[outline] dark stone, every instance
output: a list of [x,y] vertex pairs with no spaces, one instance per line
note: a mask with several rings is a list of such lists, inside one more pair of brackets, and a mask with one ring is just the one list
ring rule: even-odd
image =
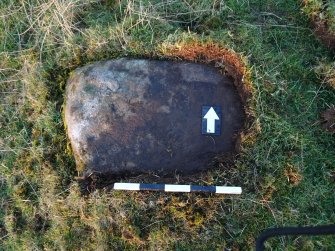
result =
[[[153,172],[163,174],[172,174],[179,173],[187,175],[198,171],[207,169],[218,154],[234,152],[236,136],[243,126],[245,117],[240,98],[230,78],[221,74],[216,68],[210,66],[192,63],[165,61],[119,59],[95,64],[77,69],[69,79],[66,90],[65,122],[79,171],[83,171],[84,176],[94,173],[109,175],[131,175],[144,172]],[[202,118],[202,109],[204,105],[222,106],[221,136],[207,136],[201,134]]]

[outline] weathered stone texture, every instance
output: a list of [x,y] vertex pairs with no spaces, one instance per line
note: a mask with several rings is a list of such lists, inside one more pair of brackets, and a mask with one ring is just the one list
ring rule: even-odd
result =
[[[67,83],[66,92],[65,121],[78,168],[86,176],[93,172],[109,175],[130,175],[141,172],[173,173],[177,172],[187,174],[206,169],[214,156],[220,153],[233,152],[235,145],[235,135],[242,129],[244,120],[244,113],[240,98],[232,83],[231,79],[223,75],[214,67],[193,63],[164,61],[119,59],[105,62],[100,62],[77,69],[72,75]],[[202,105],[216,105],[222,107],[222,135],[210,137],[201,134],[201,109]]]

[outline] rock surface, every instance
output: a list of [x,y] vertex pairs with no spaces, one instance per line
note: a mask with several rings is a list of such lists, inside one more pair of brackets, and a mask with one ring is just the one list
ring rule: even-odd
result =
[[[234,152],[235,142],[235,135],[242,129],[245,117],[243,108],[238,94],[234,87],[231,79],[223,75],[214,67],[194,63],[148,60],[119,59],[104,62],[100,62],[77,69],[68,80],[66,91],[65,121],[78,169],[86,177],[92,173],[97,173],[108,176],[129,175],[145,172],[151,172],[163,174],[171,174],[180,173],[185,175],[207,169],[215,156],[220,153]],[[222,107],[222,127],[220,136],[206,136],[201,134],[201,110],[203,105],[214,105]]]

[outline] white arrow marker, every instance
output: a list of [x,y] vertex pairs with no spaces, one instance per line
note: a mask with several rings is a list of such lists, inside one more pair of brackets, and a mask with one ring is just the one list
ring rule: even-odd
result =
[[212,106],[208,111],[204,117],[207,121],[207,133],[215,133],[215,120],[219,120],[219,118],[217,114],[213,108]]

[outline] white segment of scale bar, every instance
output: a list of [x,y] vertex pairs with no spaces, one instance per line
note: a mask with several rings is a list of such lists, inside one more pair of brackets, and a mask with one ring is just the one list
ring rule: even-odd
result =
[[138,183],[114,183],[114,189],[117,190],[126,190],[139,191],[140,189],[140,184]]
[[191,186],[189,185],[179,185],[165,184],[165,188],[164,191],[169,192],[190,192],[191,190]]
[[242,192],[242,188],[240,187],[236,187],[220,186],[216,186],[216,193],[221,194],[241,194]]

